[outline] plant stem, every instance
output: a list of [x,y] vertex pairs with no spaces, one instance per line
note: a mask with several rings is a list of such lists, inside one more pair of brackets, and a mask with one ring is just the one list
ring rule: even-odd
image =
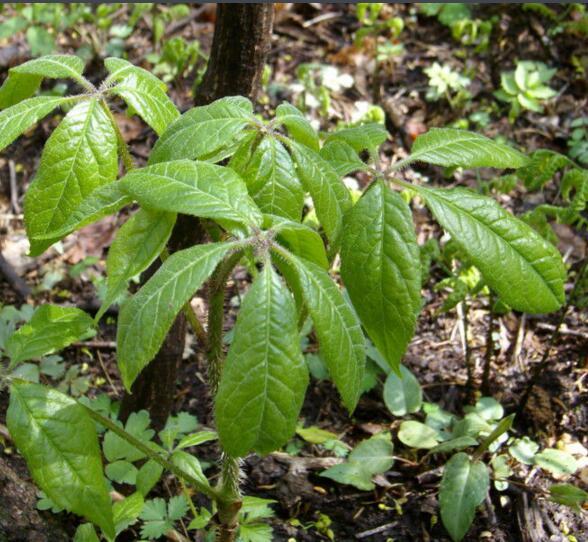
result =
[[218,500],[220,496],[218,491],[187,473],[163,457],[148,445],[127,432],[108,418],[103,416],[89,407],[78,402],[79,405],[83,407],[91,418],[108,429],[169,471],[195,488],[205,495],[214,500]]
[[135,165],[132,157],[115,118],[107,104],[104,99],[100,102],[103,109],[109,118],[111,122],[113,128],[116,134],[119,150],[123,163],[126,173],[134,169]]
[[482,383],[481,387],[484,394],[489,395],[490,393],[490,373],[494,347],[493,337],[494,317],[494,304],[495,300],[494,295],[490,292],[489,301],[489,318],[486,339],[486,347]]
[[559,338],[561,328],[565,320],[566,315],[574,300],[588,266],[588,257],[583,262],[575,278],[573,287],[564,306],[561,310],[560,317],[555,327],[548,345],[544,352],[540,362],[535,365],[530,379],[518,405],[517,410],[518,415],[522,413],[529,399],[533,388],[538,382],[541,375],[547,366],[550,355],[556,342]]

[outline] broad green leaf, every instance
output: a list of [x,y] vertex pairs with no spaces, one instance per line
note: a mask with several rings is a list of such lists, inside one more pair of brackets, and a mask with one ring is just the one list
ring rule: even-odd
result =
[[418,381],[414,375],[404,365],[399,366],[400,376],[394,372],[390,372],[387,377],[384,387],[383,395],[384,401],[389,411],[396,416],[404,416],[409,413],[419,412],[422,404],[422,390]]
[[488,469],[484,463],[471,461],[466,453],[460,452],[452,457],[445,466],[440,488],[439,497],[441,517],[445,527],[454,541],[458,542],[463,539],[474,519],[476,509],[484,500],[488,492],[490,483]]
[[144,506],[144,500],[143,496],[140,492],[136,492],[120,501],[113,503],[113,518],[117,535],[136,522]]
[[360,396],[365,368],[365,341],[360,323],[354,312],[345,300],[339,289],[324,269],[311,262],[280,251],[277,256],[291,271],[285,279],[295,281],[290,287],[302,293],[305,303],[312,318],[319,343],[321,356],[327,366],[331,378],[337,387],[345,405],[350,411],[354,410]]
[[273,137],[266,137],[257,146],[244,170],[239,172],[247,184],[249,192],[261,210],[265,213],[281,216],[299,222],[301,218],[304,204],[304,191],[298,179],[295,175],[294,167],[291,157],[282,144]]
[[323,444],[330,440],[338,440],[338,435],[329,431],[320,428],[315,426],[308,427],[298,427],[295,433],[307,442],[314,444]]
[[215,440],[219,437],[216,432],[210,431],[202,431],[185,436],[182,438],[176,447],[176,449],[182,449],[194,446],[197,446],[210,441]]
[[11,69],[9,73],[33,75],[49,78],[60,79],[73,79],[82,86],[87,88],[88,83],[82,75],[84,68],[84,63],[82,59],[73,55],[48,55],[31,60]]
[[157,483],[163,473],[163,467],[158,463],[153,460],[149,460],[144,464],[140,468],[136,478],[136,486],[138,491],[145,497]]
[[112,182],[105,185],[100,186],[93,191],[86,199],[84,199],[76,210],[70,214],[65,223],[60,228],[35,237],[39,240],[61,238],[76,230],[117,212],[124,207],[132,202],[132,198],[122,191],[118,182]]
[[121,460],[106,465],[105,470],[106,476],[112,481],[122,484],[126,484],[135,485],[138,469],[131,463],[127,461]]
[[74,307],[65,307],[53,305],[41,305],[34,313],[31,320],[10,336],[6,343],[6,353],[11,359],[11,366],[26,360],[41,357],[64,348],[94,329],[93,319],[83,311]]
[[511,456],[518,460],[520,462],[527,465],[532,465],[536,454],[539,450],[539,445],[528,437],[525,436],[515,440],[513,444],[509,446],[508,450]]
[[4,148],[10,144],[20,135],[41,119],[47,115],[57,107],[70,101],[70,98],[47,96],[42,96],[26,100],[0,111],[0,150]]
[[435,447],[440,439],[437,430],[436,430],[429,426],[413,420],[403,422],[400,426],[398,434],[398,437],[401,442],[407,446],[419,449],[430,449]]
[[289,136],[296,141],[306,146],[316,152],[319,152],[319,139],[316,132],[302,112],[292,105],[286,102],[279,105],[276,109],[276,118],[275,123],[279,125],[281,124],[287,127]]
[[231,455],[237,457],[245,456],[251,450],[264,454],[274,451],[287,442],[294,433],[308,382],[308,371],[301,352],[294,301],[280,278],[268,262],[252,285],[244,300],[235,325],[234,336],[223,370],[218,393],[215,400],[215,417],[219,435],[224,450]]
[[415,190],[424,198],[433,215],[443,228],[449,232],[458,246],[482,273],[489,286],[497,292],[503,302],[515,309],[530,313],[541,313],[555,311],[565,302],[564,285],[566,274],[565,267],[558,251],[552,244],[545,240],[528,225],[514,217],[493,200],[465,189],[432,189],[414,186]]
[[352,203],[350,194],[333,167],[318,154],[306,147],[294,142],[290,142],[293,157],[296,164],[297,173],[304,187],[310,194],[313,200],[317,216],[331,243],[336,244],[340,236],[343,222],[343,215],[351,208]]
[[320,156],[330,164],[341,178],[355,171],[367,170],[368,165],[362,161],[358,154],[349,144],[342,140],[333,140],[326,143],[320,150]]
[[167,91],[167,85],[155,75],[149,71],[139,67],[123,59],[115,57],[109,57],[104,60],[104,64],[110,74],[106,80],[107,84],[108,83],[121,81],[130,75],[134,74],[143,79],[147,79],[152,83],[159,86],[159,89],[163,91]]
[[7,425],[17,447],[25,458],[33,479],[54,503],[69,511],[83,516],[102,528],[107,536],[114,537],[114,531],[111,502],[103,472],[95,425],[82,406],[72,399],[55,390],[36,384],[14,382],[11,387],[10,403],[7,414]]
[[171,457],[172,463],[193,478],[200,481],[203,485],[209,485],[208,479],[207,479],[202,470],[202,466],[196,457],[183,451],[178,450],[173,453]]
[[495,399],[491,397],[482,397],[476,401],[475,406],[468,406],[464,407],[464,412],[469,413],[474,412],[481,416],[485,421],[494,421],[501,420],[504,415],[504,409],[500,403]]
[[[145,454],[113,431],[110,430],[105,433],[103,443],[103,449],[105,458],[110,462],[114,462],[120,460],[125,460],[129,462],[133,462],[145,458]],[[150,422],[149,413],[145,410],[131,413],[124,428],[126,432],[137,439],[146,443],[153,438],[155,431],[149,428]],[[116,424],[122,427],[122,423],[117,421]]]
[[360,443],[350,454],[346,462],[332,467],[320,473],[320,475],[334,480],[340,483],[354,486],[361,490],[367,491],[374,489],[375,485],[372,481],[374,475],[383,473],[389,470],[392,466],[394,462],[394,448],[389,434],[385,433],[376,435]]
[[339,130],[329,135],[325,141],[325,144],[336,141],[341,141],[347,144],[357,153],[368,150],[371,156],[375,156],[380,145],[386,141],[388,134],[385,128],[382,124],[374,123],[370,123],[345,129]]
[[291,221],[285,220],[280,217],[265,215],[265,222],[269,228],[276,232],[276,238],[279,243],[296,255],[312,262],[328,270],[329,265],[323,241],[318,233],[314,230],[306,225]]
[[118,363],[124,385],[128,390],[138,375],[157,353],[178,312],[190,299],[209,276],[218,264],[229,251],[238,247],[238,243],[213,243],[205,245],[200,245],[174,253],[167,259],[149,281],[130,299],[121,306],[118,324],[117,341]]
[[189,110],[171,124],[157,142],[149,158],[149,164],[153,164],[181,159],[200,159],[230,143],[242,130],[254,121],[252,104],[248,99],[237,96],[220,99],[207,106],[196,107]]
[[168,241],[177,217],[172,213],[141,209],[130,218],[119,230],[109,250],[106,264],[107,272],[107,289],[103,304],[98,314],[97,319],[101,317],[111,304],[113,304],[126,289],[129,280],[143,271],[158,257]]
[[93,525],[89,523],[84,523],[86,524],[79,525],[74,535],[73,542],[100,542],[100,541]]
[[173,213],[177,212],[215,220],[235,222],[248,225],[261,225],[262,215],[248,193],[244,182],[233,170],[205,162],[195,162],[188,160],[177,160],[133,170],[120,180],[121,188],[145,207]]
[[14,105],[34,95],[39,88],[42,81],[42,76],[14,73],[10,73],[0,88],[0,110]]
[[44,148],[39,169],[26,195],[25,202],[25,219],[28,235],[31,242],[31,255],[36,256],[52,244],[52,240],[35,241],[38,237],[51,231],[61,229],[69,220],[71,215],[97,188],[114,180],[118,173],[117,146],[116,134],[109,118],[97,99],[92,98],[78,104],[70,111],[52,134]]
[[111,89],[111,92],[119,96],[160,136],[174,120],[179,117],[179,112],[169,97],[148,79],[143,79],[134,74],[130,74]]
[[421,285],[420,256],[410,210],[399,194],[387,188],[382,180],[374,183],[345,217],[341,255],[341,275],[352,302],[370,338],[394,370],[398,370],[401,359],[413,335],[421,305],[420,292]]
[[555,449],[545,449],[534,456],[534,464],[556,475],[574,474],[578,468],[578,464],[574,457],[567,452]]
[[554,502],[570,507],[578,511],[583,504],[588,502],[588,492],[581,489],[570,484],[554,484],[549,489],[550,495],[550,499]]
[[456,438],[445,441],[430,449],[429,453],[433,454],[438,453],[445,453],[462,450],[472,446],[476,446],[479,443],[474,438],[467,436],[462,436]]
[[524,166],[528,163],[528,158],[518,151],[504,144],[499,143],[479,134],[463,130],[451,128],[434,128],[416,138],[411,151],[411,155],[400,163],[402,166],[418,161],[442,166],[471,168],[482,167],[507,168],[518,168]]

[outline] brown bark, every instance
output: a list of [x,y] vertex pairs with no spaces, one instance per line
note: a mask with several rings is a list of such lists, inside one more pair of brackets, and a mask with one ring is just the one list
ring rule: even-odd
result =
[[[205,105],[225,96],[240,95],[255,99],[259,88],[266,57],[270,47],[273,16],[273,4],[218,4],[215,30],[209,64],[195,99],[195,105]],[[155,428],[162,428],[171,410],[175,390],[177,371],[184,349],[186,326],[185,318],[180,314],[171,329],[159,353],[134,383],[131,394],[126,394],[121,404],[121,419],[125,420],[132,412],[143,409],[148,410]],[[198,219],[180,215],[170,242],[170,251],[179,250],[204,241],[205,233]],[[150,276],[158,268],[156,264],[146,275]]]

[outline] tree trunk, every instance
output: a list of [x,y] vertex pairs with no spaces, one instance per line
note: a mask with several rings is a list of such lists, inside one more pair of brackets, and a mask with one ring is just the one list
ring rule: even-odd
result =
[[[210,58],[206,72],[195,96],[195,105],[205,105],[225,96],[240,95],[255,99],[258,91],[267,54],[270,48],[273,17],[273,4],[218,4],[215,30]],[[132,393],[124,396],[121,407],[121,419],[126,420],[131,412],[143,409],[148,410],[155,428],[161,428],[170,414],[175,390],[177,371],[184,350],[186,327],[185,317],[179,314],[158,354],[145,370],[139,375],[132,387]],[[179,215],[170,243],[170,252],[204,242],[205,234],[198,218]],[[157,262],[145,275],[147,279],[154,273],[159,264]]]

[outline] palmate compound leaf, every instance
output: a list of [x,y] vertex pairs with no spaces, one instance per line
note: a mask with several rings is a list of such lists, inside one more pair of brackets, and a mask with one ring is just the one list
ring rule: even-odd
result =
[[248,194],[246,185],[239,175],[230,169],[204,162],[195,162],[188,160],[177,160],[133,170],[120,180],[122,190],[138,201],[142,206],[172,213],[177,212],[219,221],[260,226],[262,221],[262,215],[255,203]]
[[57,391],[37,384],[14,382],[11,387],[10,404],[7,413],[7,425],[17,447],[25,458],[33,479],[54,503],[67,510],[83,516],[100,527],[108,537],[114,538],[114,529],[111,502],[103,472],[95,424],[84,408],[72,399]]
[[439,498],[441,517],[445,527],[454,541],[459,542],[466,534],[473,521],[476,509],[484,500],[488,492],[490,483],[488,469],[484,463],[471,460],[466,453],[461,452],[454,455],[445,466],[440,487]]
[[33,98],[24,101],[0,111],[0,150],[4,148],[10,144],[20,135],[41,119],[47,115],[57,107],[63,104],[70,102],[70,98],[50,96],[42,96]]
[[504,144],[499,143],[479,134],[463,130],[451,128],[434,128],[416,138],[411,151],[411,156],[396,165],[400,167],[417,161],[448,167],[461,167],[468,168],[483,167],[506,168],[518,168],[526,165],[530,161],[527,157],[518,151]]
[[245,127],[254,121],[252,104],[247,98],[237,96],[218,99],[210,105],[196,107],[189,110],[171,124],[161,136],[157,142],[149,158],[149,164],[153,164],[181,159],[200,159],[217,151],[235,139]]
[[131,298],[122,305],[120,312],[117,334],[118,363],[124,385],[128,390],[138,375],[157,353],[178,313],[194,294],[228,252],[239,247],[239,243],[230,242],[200,245],[174,253],[167,259],[149,281]]
[[436,189],[414,186],[418,194],[422,196],[435,218],[472,262],[480,270],[489,286],[498,293],[502,301],[514,309],[530,313],[542,313],[557,310],[565,301],[564,288],[566,270],[558,250],[526,224],[513,216],[492,199],[465,189]]
[[107,114],[97,99],[91,98],[78,104],[69,112],[50,137],[44,148],[39,169],[25,197],[25,220],[28,236],[31,243],[31,255],[37,256],[58,239],[37,240],[40,236],[61,228],[78,208],[97,188],[113,181],[118,174],[117,141],[113,126]]
[[327,366],[330,376],[342,397],[343,403],[352,412],[360,397],[365,367],[365,341],[359,320],[326,270],[311,262],[298,257],[282,249],[274,248],[273,254],[280,269],[284,269],[286,279],[293,290],[300,293],[312,319],[319,342],[321,356]]
[[414,332],[417,316],[421,306],[420,291],[421,284],[420,257],[410,210],[399,194],[387,188],[383,181],[376,181],[345,217],[341,255],[341,275],[351,300],[369,336],[395,372],[399,370],[400,360]]
[[37,308],[30,321],[24,325],[7,339],[5,350],[11,361],[11,367],[23,361],[44,356],[53,352],[58,351],[78,340],[94,328],[93,319],[83,311],[74,307],[65,307],[53,305],[43,305]]
[[130,218],[119,230],[109,250],[106,264],[107,270],[107,289],[103,304],[97,316],[98,320],[126,289],[129,281],[147,268],[159,255],[165,246],[171,234],[176,218],[176,214],[145,209],[141,209]]
[[109,79],[117,83],[109,91],[121,97],[158,135],[162,134],[174,120],[181,115],[166,93],[166,85],[151,73],[122,59],[114,58],[105,59],[105,64],[110,73]]
[[308,370],[301,353],[294,299],[270,264],[266,264],[247,293],[240,310],[234,332],[234,338],[225,363],[215,403],[216,421],[220,440],[225,451],[235,457],[243,456],[253,450],[264,455],[284,445],[294,433],[308,381]]
[[351,196],[333,166],[318,154],[303,145],[290,141],[289,143],[296,166],[297,173],[304,187],[311,195],[315,208],[317,216],[330,242],[335,246],[340,240],[344,215],[352,206]]

